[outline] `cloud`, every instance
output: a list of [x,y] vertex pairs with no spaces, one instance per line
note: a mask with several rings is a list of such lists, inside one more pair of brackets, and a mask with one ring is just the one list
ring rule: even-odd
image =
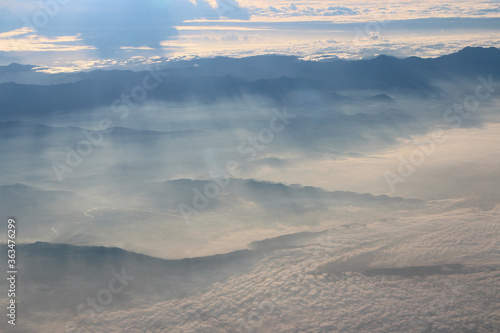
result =
[[32,28],[23,28],[0,34],[0,52],[9,52],[13,53],[18,52],[70,52],[95,49],[94,47],[90,46],[81,45],[82,38],[79,34],[72,36],[65,36],[47,37],[36,34]]
[[248,9],[240,7],[239,3],[235,0],[217,0],[217,12],[219,15],[221,17],[229,19],[246,20],[250,19],[250,14]]
[[331,6],[327,8],[327,11],[325,11],[324,15],[330,15],[334,16],[339,15],[356,15],[357,13],[357,11],[350,9],[352,8],[337,6]]
[[[299,329],[306,332],[343,331],[373,331],[382,330],[386,332],[419,331],[430,325],[441,327],[445,331],[459,331],[465,327],[474,327],[477,318],[484,318],[477,328],[485,330],[492,329],[500,324],[493,314],[495,310],[486,305],[495,297],[486,297],[487,292],[495,283],[499,271],[480,263],[480,258],[485,258],[495,249],[490,244],[486,250],[480,248],[491,242],[493,235],[480,234],[488,229],[496,214],[492,214],[473,224],[477,238],[471,243],[470,225],[474,217],[456,223],[443,216],[438,220],[447,221],[445,229],[438,229],[424,242],[418,237],[428,235],[424,226],[431,227],[436,216],[430,216],[416,224],[404,219],[389,225],[373,228],[361,227],[333,231],[328,235],[321,235],[320,239],[329,237],[338,243],[327,254],[320,250],[328,248],[327,242],[291,250],[282,250],[258,262],[250,273],[234,276],[226,282],[217,284],[202,294],[188,299],[157,303],[136,313],[137,309],[100,315],[94,328],[103,323],[109,325],[130,315],[136,318],[150,318],[159,329],[184,331],[196,330],[230,331],[245,327],[264,332],[287,332]],[[397,263],[400,271],[405,272],[404,264],[425,264],[447,259],[466,260],[470,255],[479,261],[474,270],[446,275],[429,275],[424,279],[414,278],[410,276],[386,275],[367,276],[361,273],[346,273],[333,277],[322,274],[314,274],[315,268],[332,260],[350,257],[362,261],[371,255],[371,262],[377,261],[386,265]],[[445,259],[443,255],[458,248],[442,241],[456,239],[454,243],[464,245],[462,255]],[[391,254],[400,253],[404,248],[404,253],[397,256],[397,261],[390,259]],[[390,235],[397,235],[401,239],[395,242]],[[165,307],[169,309],[168,314],[164,312]],[[419,239],[408,242],[413,237]],[[436,257],[436,250],[441,254]]]
[[[497,283],[500,266],[497,256],[496,238],[500,209],[498,205],[493,211],[480,213],[466,210],[409,217],[395,217],[389,221],[372,221],[368,224],[333,228],[324,233],[289,235],[269,241],[300,240],[300,246],[293,241],[278,249],[255,252],[241,252],[220,256],[170,261],[141,256],[116,249],[92,248],[76,248],[64,245],[35,244],[26,246],[37,250],[29,267],[23,276],[31,281],[23,297],[33,300],[43,300],[51,290],[51,298],[44,302],[30,302],[33,317],[26,316],[20,324],[29,332],[55,332],[71,321],[82,330],[142,332],[228,332],[242,330],[262,332],[288,332],[296,330],[312,333],[349,331],[418,332],[437,326],[443,331],[464,332],[468,330],[496,331],[500,324],[494,307],[496,294],[490,291]],[[94,297],[112,276],[110,270],[120,265],[136,276],[122,294],[114,296],[114,301],[93,316],[76,315],[76,306],[88,297]],[[335,274],[320,271],[325,267],[335,267]],[[39,261],[50,253],[49,260]],[[58,274],[59,270],[66,270],[66,274]]]
[[299,3],[278,7],[278,5],[283,5],[283,2],[245,1],[241,1],[242,5],[249,7],[254,18],[263,19],[271,17],[278,19],[290,18],[294,18],[298,20],[305,20],[318,19],[326,21],[331,20],[331,16],[336,16],[338,20],[345,22],[373,22],[381,18],[396,20],[408,19],[409,17],[416,18],[447,17],[475,17],[479,16],[488,17],[494,17],[498,9],[498,5],[494,2],[489,2],[479,3],[471,1],[450,2],[450,1],[441,2],[438,7],[434,1],[421,1],[407,0],[383,2],[370,2],[347,1],[339,2],[333,7],[331,1],[322,1],[306,0]]
[[26,28],[17,29],[12,31],[1,33],[0,34],[0,39],[4,39],[16,36],[24,35],[30,33],[34,31],[33,29],[25,27]]
[[[101,54],[112,54],[122,46],[159,48],[161,41],[177,36],[178,32],[174,27],[185,20],[198,18],[215,19],[219,18],[218,12],[232,18],[248,19],[249,16],[244,9],[240,8],[236,1],[221,2],[217,11],[208,2],[201,0],[194,3],[184,0],[138,2],[133,0],[104,2],[95,0],[87,1],[74,0],[65,4],[60,4],[56,2],[39,7],[33,5],[34,9],[19,17],[19,10],[14,6],[3,6],[0,12],[0,19],[10,16],[17,17],[19,24],[7,19],[2,27],[3,30],[20,29],[20,24],[24,21],[24,28],[30,28],[42,35],[53,38],[59,36],[62,30],[66,35],[80,35],[85,44],[97,48]],[[24,1],[23,5],[34,4],[34,1]]]

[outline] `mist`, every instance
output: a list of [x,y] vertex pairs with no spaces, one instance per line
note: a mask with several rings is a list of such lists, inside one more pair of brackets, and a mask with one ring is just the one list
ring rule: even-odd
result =
[[[115,70],[52,75],[38,73],[33,66],[0,67],[0,210],[17,219],[20,236],[22,326],[25,332],[70,332],[78,330],[145,332],[228,332],[245,330],[249,332],[419,331],[442,327],[444,331],[465,332],[464,326],[486,332],[500,326],[494,315],[494,295],[484,301],[485,291],[498,281],[498,219],[500,198],[499,163],[500,50],[494,48],[469,48],[435,59],[379,57],[367,60],[318,62],[273,55],[235,59],[222,57],[181,61],[139,71]],[[114,296],[109,306],[89,306],[86,299],[106,295]],[[116,277],[124,268],[132,278],[124,282]],[[437,297],[443,306],[424,312]],[[115,292],[114,279],[123,282],[123,292]],[[440,297],[440,283],[449,297]],[[6,229],[0,229],[0,238],[7,239]],[[442,310],[453,306],[458,315]],[[3,296],[7,286],[4,280],[0,286]]]

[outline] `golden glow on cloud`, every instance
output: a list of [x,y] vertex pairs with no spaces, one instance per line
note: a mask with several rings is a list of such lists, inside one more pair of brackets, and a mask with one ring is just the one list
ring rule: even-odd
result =
[[[337,23],[345,23],[387,20],[400,20],[438,17],[442,18],[459,17],[499,17],[500,11],[498,5],[494,2],[481,2],[465,0],[451,1],[438,1],[392,0],[372,1],[368,2],[356,0],[326,1],[316,0],[292,1],[271,0],[259,1],[239,0],[240,6],[249,9],[252,15],[250,22],[293,22],[316,21],[329,21]],[[214,22],[212,20],[188,20],[187,22]],[[216,0],[211,0],[212,8],[217,8]],[[222,18],[221,21],[227,22],[231,21],[235,22],[238,20],[229,20]]]
[[12,31],[1,33],[0,34],[0,39],[4,39],[13,37],[27,34],[35,31],[31,28],[25,27],[24,28],[18,29]]
[[186,30],[191,31],[262,31],[277,30],[275,29],[268,28],[246,27],[224,26],[223,26],[176,26],[175,28],[180,31]]
[[289,31],[273,30],[263,33],[241,30],[223,29],[206,30],[184,29],[178,39],[160,42],[162,46],[166,48],[172,56],[190,55],[199,57],[230,56],[236,57],[265,54],[270,53],[288,55],[296,55],[308,60],[313,60],[330,55],[347,59],[357,59],[384,54],[389,54],[401,57],[415,56],[426,57],[436,57],[458,51],[465,46],[500,47],[500,43],[492,32],[470,33],[459,31],[452,34],[446,34],[439,32],[414,33],[413,35],[385,32],[381,34],[375,34],[358,39],[354,39],[354,32],[343,32],[334,30],[314,31]]
[[146,46],[132,47],[134,46],[123,46],[121,47],[120,48],[120,49],[125,50],[154,50],[153,48]]
[[38,35],[30,28],[23,28],[0,34],[0,52],[32,52],[55,51],[77,51],[89,49],[95,49],[94,47],[90,46],[74,44],[81,41],[80,35],[69,36],[47,37]]

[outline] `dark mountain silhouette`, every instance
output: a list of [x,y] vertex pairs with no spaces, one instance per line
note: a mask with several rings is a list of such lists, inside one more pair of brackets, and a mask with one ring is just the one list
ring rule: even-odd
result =
[[16,63],[13,63],[6,66],[0,66],[0,75],[10,74],[30,71],[37,66],[29,65],[24,65]]
[[[433,84],[434,80],[463,78],[474,79],[479,75],[500,74],[500,51],[495,48],[473,48],[469,47],[457,53],[433,59],[411,58],[402,59],[386,56],[380,56],[371,60],[322,62],[302,61],[292,57],[270,56],[260,56],[241,59],[220,58],[196,60],[197,67],[184,65],[174,68],[164,68],[171,75],[163,78],[162,84],[148,93],[148,101],[182,101],[196,99],[208,103],[223,99],[235,99],[247,94],[263,96],[279,101],[295,91],[311,90],[323,95],[331,95],[340,90],[361,89],[386,92],[397,91],[427,97],[438,97],[442,92]],[[106,71],[99,70],[81,74],[81,80],[76,82],[45,86],[24,84],[8,83],[0,84],[1,117],[10,119],[22,115],[34,115],[85,109],[100,106],[110,106],[113,101],[142,83],[147,72],[120,71],[114,70]]]
[[[240,274],[251,269],[253,261],[259,258],[262,254],[256,251],[245,250],[205,257],[171,260],[161,259],[127,251],[114,247],[74,246],[74,245],[38,242],[17,245],[18,270],[23,273],[17,287],[21,291],[18,301],[25,314],[38,311],[52,311],[57,310],[75,312],[78,304],[86,301],[87,297],[95,297],[98,291],[108,287],[108,283],[114,276],[112,272],[133,276],[122,293],[114,295],[113,306],[119,307],[129,301],[140,299],[166,299],[183,297],[197,293],[216,281],[223,281],[233,274]],[[6,279],[0,281],[0,290],[6,287]],[[6,253],[8,247],[4,243],[0,247],[1,251]],[[57,289],[57,295],[48,296]]]
[[[342,206],[373,207],[390,207],[404,209],[417,209],[425,207],[425,202],[417,199],[405,199],[398,197],[389,197],[385,195],[376,196],[369,194],[362,194],[344,191],[327,191],[317,187],[294,185],[287,185],[280,183],[230,178],[223,181],[228,183],[225,188],[221,190],[224,194],[210,201],[209,208],[214,208],[221,204],[229,204],[228,199],[233,207],[237,207],[241,204],[240,200],[244,202],[254,202],[257,206],[272,212],[283,212],[299,214],[311,209],[319,209],[327,207]],[[158,207],[171,207],[175,209],[181,204],[190,204],[193,199],[193,187],[202,190],[211,181],[184,179],[179,179],[153,184],[144,184],[134,188],[134,193],[142,200]]]

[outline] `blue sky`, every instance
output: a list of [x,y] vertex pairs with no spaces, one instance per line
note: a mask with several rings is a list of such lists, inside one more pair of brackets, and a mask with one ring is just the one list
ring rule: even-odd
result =
[[309,59],[333,58],[337,57],[353,59],[371,57],[383,53],[402,57],[412,55],[432,57],[456,51],[466,46],[499,46],[498,35],[500,28],[500,1],[477,2],[473,1],[355,1],[282,1],[188,0],[112,1],[52,0],[42,1],[25,0],[21,1],[0,1],[0,64],[16,62],[46,66],[51,72],[83,70],[99,67],[125,66],[171,58],[225,56],[238,57],[271,53],[295,55]]

